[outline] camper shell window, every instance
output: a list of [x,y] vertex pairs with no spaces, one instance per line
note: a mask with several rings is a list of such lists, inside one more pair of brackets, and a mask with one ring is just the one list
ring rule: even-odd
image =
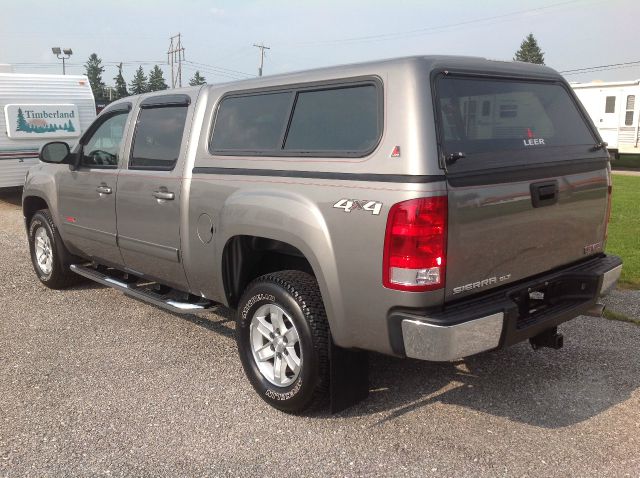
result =
[[[525,157],[529,159],[548,157],[549,151],[560,147],[566,152],[572,148],[582,153],[587,152],[594,143],[595,137],[570,94],[561,83],[548,81],[520,80],[484,78],[451,74],[439,76],[435,82],[437,114],[441,147],[445,157],[452,153],[462,152],[467,157],[458,163],[477,163],[481,161],[493,162],[498,158],[507,159],[511,164]],[[492,115],[475,115],[475,104],[481,104],[484,111],[487,101]]]

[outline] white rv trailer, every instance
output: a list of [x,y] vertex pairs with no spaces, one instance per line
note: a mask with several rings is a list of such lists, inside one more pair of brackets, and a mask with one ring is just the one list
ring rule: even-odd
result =
[[608,143],[608,149],[616,156],[623,154],[640,154],[640,123],[639,119],[640,97],[640,80],[633,81],[609,82],[571,83],[575,92],[588,112],[604,141]]
[[33,165],[38,163],[39,147],[48,142],[58,139],[74,144],[95,118],[96,110],[93,94],[87,77],[76,75],[59,75],[0,73],[0,188],[4,187],[23,186],[26,171]]

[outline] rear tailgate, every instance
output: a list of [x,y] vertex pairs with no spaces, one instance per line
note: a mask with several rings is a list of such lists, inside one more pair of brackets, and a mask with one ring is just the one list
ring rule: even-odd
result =
[[606,152],[594,147],[599,140],[578,107],[567,86],[561,82],[469,77],[444,74],[435,82],[440,135],[444,158],[448,157],[447,172],[449,209],[445,300],[454,300],[539,274],[602,252],[606,231],[606,219],[609,196],[608,158]]

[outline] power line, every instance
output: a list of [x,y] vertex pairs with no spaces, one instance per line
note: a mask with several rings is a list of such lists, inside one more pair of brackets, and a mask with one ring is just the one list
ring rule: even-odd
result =
[[239,79],[247,79],[247,77],[241,76],[236,74],[218,70],[207,66],[199,66],[194,64],[190,62],[185,62],[185,67],[192,68],[190,69],[206,72],[213,75],[228,78],[241,80]]
[[559,73],[566,74],[574,74],[587,73],[593,71],[591,70],[602,71],[612,69],[626,68],[640,65],[640,60],[635,61],[619,63],[589,67],[581,68],[559,71]]
[[194,65],[189,62],[185,62],[184,68],[189,69],[194,72],[197,71],[210,75],[223,78],[227,80],[244,80],[248,78],[235,76],[225,73],[209,69],[205,67],[199,67]]
[[198,66],[207,67],[213,69],[231,73],[236,74],[244,75],[250,77],[256,76],[255,75],[236,70],[226,68],[214,65],[203,63],[196,62],[192,61],[184,61],[188,63]]
[[[121,62],[122,61],[104,61],[100,64],[103,66],[117,66],[122,63],[122,64],[127,66],[148,65],[158,65],[163,63],[162,59],[158,61],[146,60],[139,61],[133,60]],[[43,68],[49,68],[58,67],[59,65],[55,63],[35,62],[30,63],[28,62],[19,62],[15,63],[11,63],[12,66],[24,67]],[[66,63],[67,66],[76,66],[74,67],[84,66],[84,63]]]
[[433,33],[452,28],[470,25],[470,24],[484,22],[537,12],[576,3],[582,2],[584,0],[570,0],[537,8],[521,10],[504,14],[470,20],[443,25],[412,30],[401,32],[345,38],[340,39],[298,43],[299,46],[310,46],[340,43],[350,43],[374,41],[397,39],[412,36],[418,36]]

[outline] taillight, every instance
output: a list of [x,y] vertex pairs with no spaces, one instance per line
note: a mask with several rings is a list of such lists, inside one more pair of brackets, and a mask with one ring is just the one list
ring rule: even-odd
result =
[[424,291],[438,289],[444,287],[446,261],[447,199],[446,195],[408,200],[393,205],[388,215],[383,258],[383,285],[387,288],[410,291]]

